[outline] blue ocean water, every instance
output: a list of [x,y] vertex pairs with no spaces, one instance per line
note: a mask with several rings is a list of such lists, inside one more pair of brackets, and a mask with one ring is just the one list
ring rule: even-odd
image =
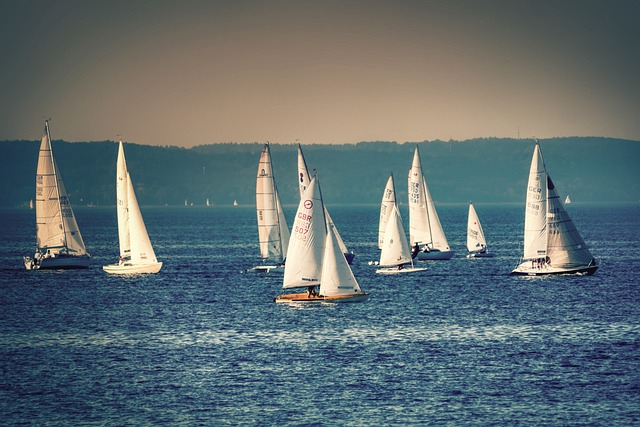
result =
[[[452,261],[428,262],[429,271],[419,276],[378,276],[367,262],[376,259],[378,206],[328,206],[347,246],[357,254],[352,267],[362,288],[372,294],[363,304],[279,305],[271,300],[280,292],[281,276],[240,273],[258,262],[256,212],[250,207],[174,208],[142,208],[158,258],[165,263],[159,275],[126,278],[107,276],[100,267],[118,258],[115,208],[76,209],[76,215],[93,260],[92,269],[81,271],[25,271],[20,258],[34,251],[34,213],[27,210],[0,210],[3,231],[0,237],[0,419],[3,425],[335,425],[346,426],[413,425],[516,425],[555,426],[576,425],[627,426],[640,424],[640,260],[640,205],[569,205],[568,210],[601,266],[595,275],[534,278],[508,276],[521,254],[523,206],[476,204],[494,259],[464,259],[467,205],[439,205],[440,217],[456,257]],[[285,212],[292,219],[295,207],[288,206]],[[405,205],[400,209],[407,222]]]

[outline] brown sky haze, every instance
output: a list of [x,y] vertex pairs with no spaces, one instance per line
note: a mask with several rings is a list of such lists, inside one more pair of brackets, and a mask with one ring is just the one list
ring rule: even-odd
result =
[[52,137],[73,141],[115,139],[117,134],[136,143],[186,146],[222,142],[272,142],[349,143],[367,140],[415,141],[452,138],[536,136],[607,136],[640,140],[640,99],[639,2],[569,1],[538,2],[494,1],[216,1],[4,2],[0,7],[0,92],[0,139],[39,139],[43,117],[52,117]]

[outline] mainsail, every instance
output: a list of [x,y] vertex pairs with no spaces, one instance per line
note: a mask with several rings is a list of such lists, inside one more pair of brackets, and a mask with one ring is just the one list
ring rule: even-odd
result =
[[280,202],[272,167],[269,144],[265,144],[259,161],[256,185],[256,205],[260,250],[263,259],[270,258],[279,263],[283,262],[287,254],[287,248],[290,236],[283,210]]
[[470,202],[468,215],[467,238],[467,248],[469,252],[476,252],[484,250],[486,247],[486,241],[484,233],[476,211],[474,205]]
[[378,237],[378,248],[382,250],[384,241],[387,224],[392,214],[392,209],[396,204],[395,187],[392,173],[389,177],[384,190],[381,203],[379,224]]
[[385,237],[381,252],[379,265],[383,266],[395,266],[412,263],[411,253],[402,223],[402,219],[396,203],[390,207],[391,213],[385,232]]
[[74,255],[86,255],[86,248],[77,224],[71,204],[52,152],[48,121],[45,121],[45,131],[41,142],[36,177],[36,201],[35,205],[36,217],[36,233],[38,250],[43,253],[54,248],[56,252],[67,252]]

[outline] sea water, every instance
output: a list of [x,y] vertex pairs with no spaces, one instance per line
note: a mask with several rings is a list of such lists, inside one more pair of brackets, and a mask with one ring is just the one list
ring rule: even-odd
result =
[[[352,268],[369,301],[357,304],[280,305],[272,301],[281,291],[282,275],[240,272],[259,263],[255,210],[249,207],[143,208],[143,215],[162,270],[158,275],[122,277],[106,275],[101,267],[118,259],[115,208],[76,209],[77,219],[93,259],[91,269],[73,271],[25,271],[20,257],[33,254],[35,226],[33,210],[0,210],[0,370],[0,419],[3,425],[291,425],[379,426],[384,425],[581,425],[624,426],[640,424],[640,205],[571,205],[567,209],[601,266],[594,276],[518,277],[509,275],[522,252],[523,207],[519,205],[476,205],[493,258],[465,259],[467,205],[439,205],[439,214],[455,256],[451,261],[420,262],[430,269],[421,275],[380,276],[368,262],[377,259],[378,206],[328,206],[335,223],[349,249],[356,254]],[[287,205],[285,212],[291,222],[296,207]],[[408,232],[406,206],[400,206]]]

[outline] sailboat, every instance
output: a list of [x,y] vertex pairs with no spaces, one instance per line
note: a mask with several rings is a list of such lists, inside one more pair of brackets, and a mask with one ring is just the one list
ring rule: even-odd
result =
[[45,121],[45,128],[40,147],[36,175],[36,197],[35,202],[36,224],[36,250],[33,257],[23,257],[24,263],[27,270],[47,269],[73,269],[88,268],[90,263],[90,256],[87,251],[82,237],[61,176],[53,155],[48,121]]
[[408,193],[409,203],[410,237],[411,243],[418,252],[417,256],[418,260],[450,260],[454,254],[450,249],[432,199],[425,179],[422,170],[418,147],[416,146],[411,168],[408,175]]
[[[273,172],[269,143],[265,144],[260,157],[258,168],[256,184],[256,205],[260,252],[263,260],[262,264],[245,271],[266,272],[283,272],[290,235],[280,200]],[[272,260],[273,264],[267,264],[267,260]]]
[[569,195],[567,195],[564,202],[566,204],[570,204],[572,203],[571,199]]
[[[401,215],[395,200],[395,192],[392,174],[387,183],[383,197],[383,202],[381,208],[381,221],[383,220],[382,207],[387,207],[384,202],[392,198],[395,201],[389,205],[390,214],[385,227],[379,264],[382,268],[375,270],[379,274],[391,274],[410,273],[426,271],[427,267],[415,267],[413,264],[413,258],[411,252],[402,223]],[[390,186],[393,196],[388,193],[389,186]]]
[[466,256],[469,258],[492,257],[495,255],[489,252],[488,249],[484,233],[478,216],[473,204],[471,202],[469,206],[467,230],[467,248],[470,253]]
[[598,268],[596,261],[563,206],[553,182],[547,171],[538,141],[536,141],[533,154],[527,188],[526,199],[524,237],[524,252],[519,265],[510,273],[517,275],[528,275],[532,276],[554,274],[581,274],[592,275]]
[[[309,184],[311,179],[303,153],[300,144],[298,144],[298,173],[299,181],[300,197],[302,198],[305,190]],[[356,255],[348,250],[335,225],[331,217],[325,207],[325,215],[329,224],[330,224],[335,231],[337,242],[348,263],[351,264],[355,256]]]
[[120,140],[117,160],[116,187],[118,230],[120,253],[119,263],[103,266],[104,271],[111,274],[131,274],[158,273],[163,264],[157,260],[146,229],[135,194],[131,178],[127,168],[122,141]]
[[327,221],[320,186],[316,176],[309,183],[298,206],[288,250],[287,266],[284,273],[283,284],[283,289],[307,288],[307,292],[297,293],[284,293],[273,299],[278,303],[309,302],[359,302],[368,299],[368,293],[362,291],[349,266],[337,242],[335,228]]

